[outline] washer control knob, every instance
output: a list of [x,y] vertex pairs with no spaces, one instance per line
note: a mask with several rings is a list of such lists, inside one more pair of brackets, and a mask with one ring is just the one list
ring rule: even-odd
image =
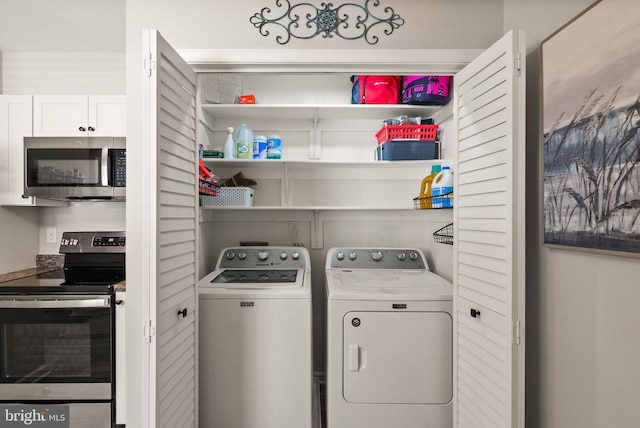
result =
[[343,252],[341,251],[336,254],[336,258],[339,260],[344,260],[345,256]]
[[258,256],[259,260],[263,260],[261,261],[267,260],[267,259],[269,255],[267,251],[263,250],[262,250],[258,252]]
[[247,256],[247,253],[245,252],[242,252],[238,253],[238,258],[241,260],[245,260]]
[[226,253],[225,256],[228,260],[230,260],[234,259],[235,255],[235,253],[231,251],[230,251]]
[[353,261],[354,259],[355,261],[357,257],[357,253],[355,252],[350,252],[349,257],[349,259]]
[[409,256],[411,260],[415,261],[416,260],[418,259],[418,254],[415,252],[411,252]]
[[374,250],[373,252],[372,250],[371,256],[374,261],[378,261],[382,260],[383,256],[382,252],[378,250]]
[[403,252],[399,252],[397,255],[398,260],[401,260],[402,261],[406,259],[406,254]]
[[300,254],[296,251],[295,250],[292,254],[292,259],[294,260],[298,260],[300,256]]
[[286,260],[288,256],[288,254],[284,251],[280,253],[280,259],[282,260]]

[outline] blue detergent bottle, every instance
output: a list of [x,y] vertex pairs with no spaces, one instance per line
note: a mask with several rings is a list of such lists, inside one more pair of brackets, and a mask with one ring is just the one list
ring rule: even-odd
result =
[[449,166],[443,166],[441,172],[436,175],[433,181],[432,188],[432,208],[453,208],[453,196],[454,184],[453,173]]

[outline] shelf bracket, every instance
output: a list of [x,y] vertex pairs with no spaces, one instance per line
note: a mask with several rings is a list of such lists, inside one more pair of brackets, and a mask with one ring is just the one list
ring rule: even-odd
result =
[[323,235],[324,221],[321,217],[321,212],[318,210],[314,210],[313,215],[311,235],[311,245],[312,249],[322,249],[324,245],[323,242]]
[[289,166],[287,162],[283,162],[283,182],[281,187],[283,194],[281,197],[283,206],[292,206],[292,185],[291,181],[289,177]]
[[313,124],[313,128],[311,132],[310,139],[309,155],[309,159],[321,159],[321,151],[322,147],[321,140],[321,133],[318,129],[319,118],[318,113],[318,109],[314,110]]

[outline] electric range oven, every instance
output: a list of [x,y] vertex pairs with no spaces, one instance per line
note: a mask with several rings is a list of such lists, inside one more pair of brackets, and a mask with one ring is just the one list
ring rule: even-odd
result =
[[59,252],[66,256],[63,270],[64,280],[52,278],[37,278],[0,284],[0,425],[14,423],[18,426],[79,428],[111,428],[115,426],[115,311],[116,305],[114,285],[125,279],[125,232],[64,232]]

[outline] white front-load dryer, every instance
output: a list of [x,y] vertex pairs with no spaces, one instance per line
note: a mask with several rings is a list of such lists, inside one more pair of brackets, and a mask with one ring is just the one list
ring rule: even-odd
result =
[[223,249],[214,270],[199,281],[199,427],[204,428],[310,428],[312,424],[312,323],[310,258],[307,249],[300,247],[239,247]]
[[332,248],[327,252],[326,266],[327,318],[327,377],[326,394],[327,428],[414,428],[418,427],[447,428],[452,427],[453,357],[452,284],[429,270],[427,261],[420,249],[386,248]]

